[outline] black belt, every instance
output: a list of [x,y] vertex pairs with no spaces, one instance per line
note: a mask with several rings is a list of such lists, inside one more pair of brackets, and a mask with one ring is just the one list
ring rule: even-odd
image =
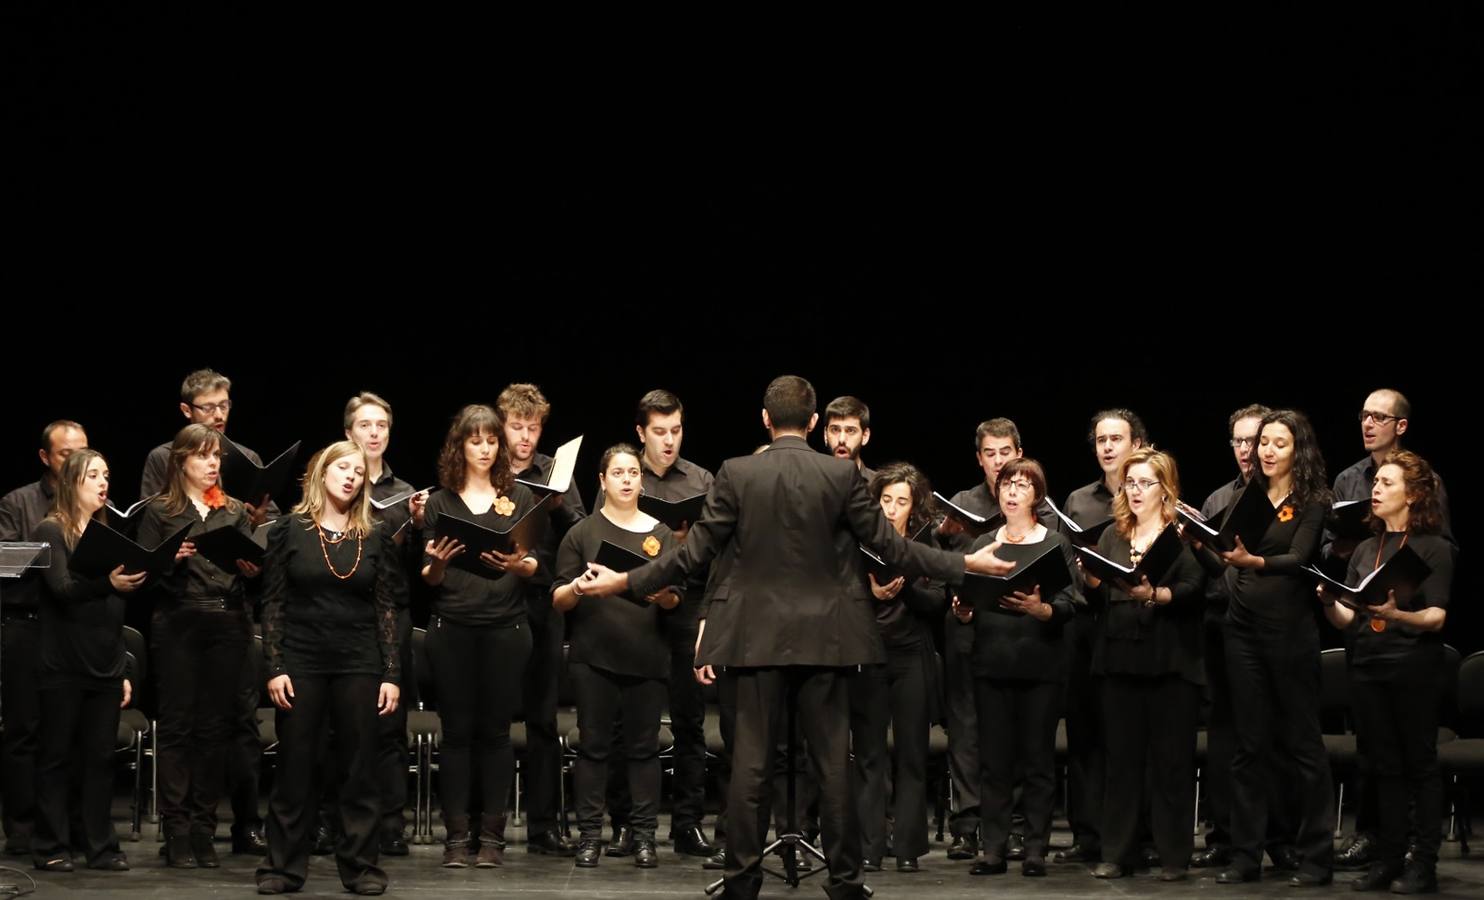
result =
[[173,608],[178,609],[207,610],[241,610],[243,606],[241,601],[224,598],[178,598],[174,601]]

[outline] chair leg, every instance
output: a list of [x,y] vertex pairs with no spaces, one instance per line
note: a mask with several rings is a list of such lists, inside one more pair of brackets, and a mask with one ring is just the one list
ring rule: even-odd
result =
[[1199,837],[1200,831],[1200,798],[1202,769],[1197,766],[1195,774],[1195,800],[1193,816],[1193,834]]
[[135,731],[135,738],[133,800],[131,818],[132,828],[129,840],[137,842],[141,839],[141,833],[143,806],[144,801],[143,790],[144,733]]
[[522,768],[519,760],[516,760],[513,783],[514,793],[514,808],[511,823],[514,827],[519,827],[523,825],[523,821],[521,813],[522,779]]
[[150,821],[156,825],[156,833],[155,838],[157,842],[163,842],[163,824],[158,812],[158,720],[152,720],[150,724],[151,759],[150,774],[151,783],[150,794]]

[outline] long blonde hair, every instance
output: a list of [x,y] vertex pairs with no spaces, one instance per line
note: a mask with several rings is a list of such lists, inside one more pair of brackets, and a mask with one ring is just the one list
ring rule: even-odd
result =
[[[324,476],[330,465],[348,456],[357,455],[364,457],[364,452],[358,444],[349,440],[343,440],[334,443],[317,452],[309,461],[302,483],[303,498],[291,511],[317,522],[327,504],[324,486]],[[369,479],[364,479],[359,490],[350,505],[347,532],[362,537],[370,533],[372,526]]]

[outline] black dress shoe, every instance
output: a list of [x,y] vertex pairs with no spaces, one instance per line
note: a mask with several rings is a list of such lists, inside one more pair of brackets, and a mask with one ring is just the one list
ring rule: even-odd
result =
[[1284,871],[1297,872],[1302,864],[1302,857],[1291,845],[1282,845],[1277,847],[1270,848],[1268,852],[1274,863],[1275,868]]
[[1052,860],[1057,863],[1081,863],[1097,861],[1099,853],[1096,849],[1087,847],[1079,843],[1074,843],[1071,847],[1056,851]]
[[353,894],[367,896],[378,896],[384,894],[387,886],[385,881],[380,878],[371,878],[363,877],[354,881],[348,888]]
[[266,877],[258,880],[257,885],[257,893],[261,895],[276,895],[288,892],[288,884],[285,879],[274,877]]
[[1231,866],[1219,873],[1216,878],[1216,882],[1220,884],[1236,884],[1260,881],[1261,873],[1259,869],[1240,866]]
[[1193,853],[1189,865],[1195,868],[1223,868],[1229,864],[1231,855],[1228,847],[1221,845],[1213,845]]
[[673,839],[675,852],[685,855],[704,857],[710,857],[717,851],[717,846],[708,841],[704,832],[699,826],[692,826],[675,833]]
[[977,862],[970,870],[970,874],[974,876],[1000,875],[1007,872],[1007,863],[1005,859],[994,855],[989,855]]
[[1345,849],[1334,856],[1334,868],[1351,870],[1368,868],[1375,859],[1376,853],[1376,842],[1372,835],[1366,832],[1360,832]]
[[66,853],[44,859],[38,859],[33,863],[36,869],[47,872],[73,872],[75,868],[73,861]]
[[1160,866],[1162,861],[1157,849],[1153,847],[1145,847],[1141,850],[1140,859],[1140,863],[1143,868],[1155,868]]
[[601,841],[595,839],[584,839],[579,842],[575,855],[575,866],[589,868],[598,866],[602,855]]
[[897,871],[902,872],[913,873],[920,872],[920,867],[916,858],[908,857],[898,857],[896,865]]
[[551,828],[529,836],[526,848],[528,853],[533,853],[562,856],[572,856],[576,853],[577,845],[555,828]]
[[714,854],[703,862],[702,867],[705,870],[717,871],[725,869],[725,849],[721,848]]
[[1188,872],[1186,868],[1180,867],[1163,867],[1158,879],[1163,882],[1179,882],[1187,880],[1188,876]]
[[1408,865],[1401,877],[1393,881],[1390,886],[1390,892],[1400,894],[1437,893],[1438,887],[1435,869],[1430,866]]
[[656,843],[650,839],[640,839],[635,842],[635,850],[634,854],[636,867],[643,868],[656,868],[658,859]]
[[190,835],[182,834],[168,836],[164,848],[167,867],[180,869],[193,869],[198,867]]
[[1029,857],[1022,862],[1021,870],[1024,877],[1044,877],[1046,874],[1046,867],[1044,859]]
[[1007,836],[1005,859],[1015,861],[1024,860],[1026,853],[1024,843],[1024,836],[1012,833]]
[[321,825],[316,829],[312,851],[312,855],[321,856],[333,855],[335,847],[335,836],[327,826]]
[[881,861],[867,857],[862,860],[862,870],[865,872],[881,872]]
[[404,838],[400,834],[385,836],[380,845],[380,854],[386,856],[406,856],[410,855],[410,849]]
[[1129,870],[1124,866],[1117,863],[1109,862],[1100,862],[1093,868],[1091,873],[1095,878],[1104,879],[1113,879],[1125,877],[1131,874]]
[[1392,882],[1403,874],[1400,868],[1388,866],[1382,863],[1373,863],[1365,873],[1351,882],[1352,889],[1356,891],[1382,891],[1389,890]]
[[955,835],[947,854],[948,860],[969,860],[974,858],[978,851],[978,840],[975,834]]
[[1332,882],[1333,876],[1331,871],[1316,872],[1305,870],[1300,870],[1289,879],[1288,886],[1301,888],[1329,886]]
[[199,867],[204,868],[216,868],[220,866],[219,859],[214,847],[214,836],[210,834],[192,834],[189,839],[191,850]]
[[630,826],[625,825],[617,828],[611,841],[604,855],[611,857],[624,857],[634,854],[634,838]]
[[232,831],[232,854],[240,854],[263,855],[267,853],[267,845],[261,826],[238,829],[234,827]]
[[105,871],[128,871],[130,867],[127,861],[126,855],[122,853],[118,853],[97,862],[88,864],[89,869]]

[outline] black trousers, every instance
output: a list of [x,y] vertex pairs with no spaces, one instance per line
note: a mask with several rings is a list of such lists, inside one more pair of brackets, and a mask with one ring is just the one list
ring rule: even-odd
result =
[[0,627],[0,704],[4,724],[3,734],[0,738],[0,802],[3,806],[3,827],[9,843],[16,847],[25,847],[30,840],[36,818],[36,759],[41,711],[38,678],[39,657],[41,642],[39,621],[31,615],[5,615]]
[[829,880],[824,890],[834,899],[862,897],[860,839],[849,774],[849,669],[806,667],[770,667],[762,668],[732,668],[729,673],[736,678],[736,732],[728,804],[729,825],[725,874],[726,897],[756,898],[762,884],[761,859],[767,825],[765,795],[779,728],[785,718],[776,712],[791,693],[796,698],[799,730],[807,743],[811,763],[820,776],[820,820],[825,855],[829,864]]
[[398,639],[403,700],[392,715],[378,717],[378,751],[376,767],[381,796],[381,837],[386,838],[400,838],[404,833],[409,766],[409,750],[407,732],[407,711],[415,694],[416,676],[412,646],[412,623],[409,608],[398,609],[396,627]]
[[1136,865],[1143,836],[1141,817],[1147,798],[1148,822],[1161,859],[1170,867],[1183,867],[1193,851],[1192,823],[1195,783],[1194,760],[1201,688],[1172,674],[1147,677],[1111,674],[1102,677],[1107,770],[1117,776],[1106,779],[1101,851],[1103,860],[1128,866]]
[[262,747],[257,716],[259,707],[267,703],[265,692],[265,670],[254,649],[245,654],[238,680],[232,718],[233,726],[228,751],[227,770],[234,832],[264,827],[259,796],[262,753]]
[[1417,831],[1417,851],[1413,859],[1419,864],[1435,868],[1441,841],[1441,819],[1443,812],[1443,790],[1437,755],[1438,681],[1437,672],[1395,673],[1393,680],[1373,680],[1352,669],[1350,682],[1353,711],[1358,737],[1364,736],[1364,752],[1368,754],[1375,781],[1380,860],[1399,868],[1406,854],[1408,832],[1414,821],[1411,812],[1415,802],[1415,823]]
[[158,715],[156,736],[159,809],[166,837],[190,834],[215,835],[218,806],[225,784],[229,750],[238,711],[238,683],[251,638],[250,621],[244,611],[223,606],[182,605],[156,610],[152,618],[151,633],[157,688]]
[[315,773],[326,726],[332,728],[337,770],[343,779],[339,788],[338,818],[341,828],[335,852],[340,879],[348,889],[358,882],[386,884],[386,874],[378,867],[380,796],[376,773],[378,731],[377,706],[380,677],[375,675],[291,676],[294,693],[291,710],[277,711],[278,759],[267,824],[268,857],[257,871],[259,882],[268,876],[283,878],[295,891],[305,883],[318,813]]
[[1090,673],[1097,627],[1096,617],[1080,613],[1066,627],[1066,640],[1069,662],[1065,712],[1068,744],[1068,818],[1075,843],[1094,851],[1100,849],[1105,767],[1101,693],[1097,678]]
[[701,686],[694,678],[694,660],[698,626],[693,622],[688,628],[675,628],[667,635],[671,648],[671,672],[668,684],[669,710],[674,741],[672,791],[672,834],[703,825],[706,775],[705,706]]
[[1317,874],[1332,871],[1334,818],[1333,787],[1319,722],[1320,686],[1319,677],[1320,659],[1317,630],[1312,622],[1305,622],[1289,633],[1256,632],[1227,623],[1226,634],[1227,665],[1233,701],[1233,719],[1237,740],[1232,765],[1233,796],[1232,833],[1234,865],[1249,869],[1259,868],[1264,841],[1267,834],[1275,755],[1288,760],[1294,778],[1288,785],[1300,811],[1294,844],[1306,871]]
[[513,776],[514,758],[509,729],[522,695],[521,682],[531,650],[531,631],[527,624],[504,627],[462,625],[435,616],[427,636],[427,651],[438,693],[438,707],[444,735],[440,750],[441,799],[445,823],[469,815],[476,765],[481,796],[480,809],[487,816],[505,815]]
[[1223,613],[1206,615],[1203,624],[1204,664],[1207,677],[1207,756],[1203,772],[1204,793],[1211,827],[1204,840],[1207,847],[1230,846],[1230,823],[1232,799],[1231,762],[1235,749],[1235,734],[1232,723],[1231,691],[1227,673]]
[[1021,797],[1027,824],[1025,843],[1027,859],[1044,859],[1050,832],[1055,790],[1055,732],[1065,686],[1059,683],[977,678],[975,684],[981,766],[981,808],[983,845],[987,854],[1002,854],[1011,825],[1012,792],[1017,774],[1023,776]]
[[[117,738],[122,688],[121,680],[106,684],[43,684],[38,695],[41,706],[36,764],[36,816],[31,848],[35,860],[42,861],[82,850],[89,865],[96,865],[119,853],[118,839],[111,818],[113,774],[113,753]],[[82,833],[80,842],[70,826],[70,799],[74,783],[78,789]]]
[[[895,855],[899,858],[918,858],[928,851],[926,777],[929,731],[927,695],[931,684],[926,667],[927,658],[922,651],[888,651],[888,663],[863,667],[851,693],[853,721],[864,725],[852,733],[858,809],[864,854],[871,859],[881,861],[886,850],[888,794],[891,800]],[[894,739],[892,751],[888,754],[887,739],[888,726]]]
[[944,647],[945,683],[945,728],[948,739],[949,772],[953,790],[949,824],[951,832],[956,836],[971,835],[980,827],[980,766],[978,742],[978,721],[975,703],[974,676],[972,663],[973,627],[954,621],[947,622]]
[[[660,799],[659,727],[666,694],[663,680],[622,675],[581,663],[571,663],[570,672],[577,697],[579,743],[574,773],[575,806],[582,839],[601,838],[609,771],[616,768],[624,773],[631,802],[628,821],[636,839],[654,840]],[[616,756],[625,764],[610,767],[610,760],[615,754],[615,720],[622,720],[622,744]]]
[[535,835],[556,828],[558,816],[558,780],[560,776],[561,748],[556,722],[559,677],[563,660],[563,616],[551,607],[549,596],[542,592],[542,603],[528,606],[532,643],[524,675],[522,700],[527,734],[527,745],[523,770],[528,834]]

